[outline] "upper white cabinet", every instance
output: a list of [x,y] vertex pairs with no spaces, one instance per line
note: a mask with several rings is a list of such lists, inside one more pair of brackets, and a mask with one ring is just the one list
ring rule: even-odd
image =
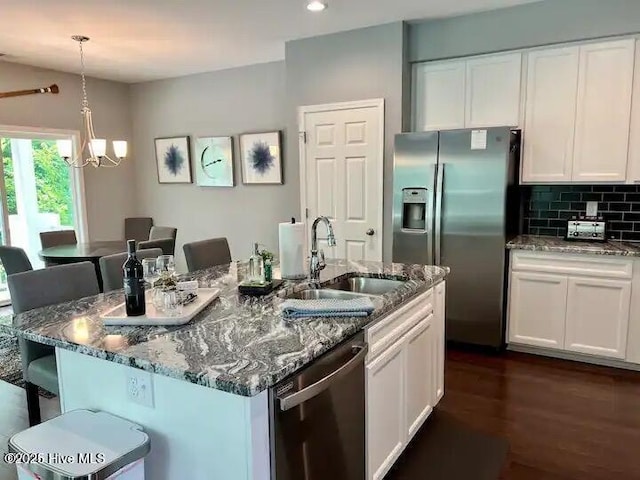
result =
[[522,56],[519,52],[514,54],[497,55],[468,60],[466,64],[466,106],[465,127],[470,128],[493,126],[518,126],[520,118],[520,105]]
[[465,61],[453,61],[422,64],[416,66],[414,79],[415,91],[415,121],[416,129],[422,131],[464,128],[465,124]]
[[522,181],[530,183],[575,182],[622,182],[626,181],[635,51],[635,39],[628,39],[529,52],[525,108],[524,147]]
[[482,56],[466,60],[457,60],[419,64],[414,67],[414,114],[415,130],[421,131],[498,126],[506,125],[515,126],[519,125],[522,58],[521,52],[511,54]]
[[628,183],[633,183],[640,182],[640,49],[636,43],[636,54],[635,67],[634,82],[632,98],[631,123],[629,145],[629,152],[627,178]]
[[626,177],[633,79],[634,71],[635,39],[585,45],[580,47],[580,70],[578,80],[573,180],[585,182],[624,181]]
[[525,110],[523,154],[523,182],[571,182],[573,155],[575,116],[576,108],[579,55],[579,47],[570,47],[531,52],[528,57],[528,67]]

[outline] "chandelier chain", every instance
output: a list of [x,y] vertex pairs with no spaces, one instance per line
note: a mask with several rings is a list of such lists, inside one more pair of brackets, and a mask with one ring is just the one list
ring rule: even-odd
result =
[[81,68],[82,97],[82,113],[86,112],[89,108],[88,98],[86,88],[85,67],[85,63],[83,47],[83,41],[79,41]]

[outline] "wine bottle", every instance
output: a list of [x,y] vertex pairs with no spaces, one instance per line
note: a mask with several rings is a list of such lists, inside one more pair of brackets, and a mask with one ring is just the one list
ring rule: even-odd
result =
[[126,312],[127,316],[140,316],[145,314],[145,295],[143,269],[141,262],[137,259],[136,252],[136,244],[135,240],[127,240],[128,257],[123,266],[124,288]]

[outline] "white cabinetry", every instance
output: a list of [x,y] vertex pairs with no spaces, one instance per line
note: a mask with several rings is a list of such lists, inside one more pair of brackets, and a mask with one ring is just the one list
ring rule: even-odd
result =
[[436,358],[434,352],[434,331],[433,314],[416,325],[407,335],[406,344],[406,403],[406,423],[404,431],[410,441],[424,421],[432,411],[435,394],[435,385],[432,366]]
[[466,106],[465,127],[470,128],[493,126],[518,126],[520,119],[520,105],[522,57],[520,53],[501,55],[495,55],[471,59],[466,62]]
[[466,66],[464,61],[443,62],[429,63],[416,66],[414,78],[415,86],[414,92],[415,118],[416,129],[422,131],[464,128],[465,124],[465,70]]
[[440,130],[510,125],[515,126],[519,125],[522,58],[521,52],[509,54],[491,55],[462,60],[457,60],[419,64],[414,67],[414,128],[418,131]]
[[617,182],[624,181],[626,177],[633,78],[634,71],[635,39],[585,45],[580,47],[580,69],[578,82],[573,177],[573,181],[590,182]]
[[586,255],[573,255],[512,251],[510,279],[508,335],[509,343],[526,345],[620,359],[625,359],[630,311],[633,264],[632,260],[614,258],[602,258]]
[[567,277],[559,275],[525,272],[512,272],[511,279],[509,341],[513,342],[539,346],[549,348],[562,349],[564,345],[565,316],[567,301]]
[[444,391],[444,337],[443,318],[439,318],[440,312],[444,313],[444,303],[439,306],[438,291],[444,297],[444,283],[421,295],[404,307],[382,319],[366,330],[366,336],[369,347],[366,369],[367,480],[378,480],[383,478],[431,412],[439,399],[436,385],[440,385],[440,397]]
[[631,123],[629,145],[629,151],[627,177],[627,183],[633,183],[640,182],[640,47],[636,41],[636,54],[635,65],[634,82],[632,98]]
[[579,47],[569,47],[536,51],[528,54],[528,68],[526,93],[523,153],[523,182],[566,182],[571,180],[572,171],[576,103],[576,92],[578,76]]
[[626,180],[635,50],[635,39],[627,39],[560,48],[532,51],[528,55],[527,91],[525,105],[525,117],[523,169],[523,182],[538,183],[561,182],[622,182]]
[[367,455],[370,474],[368,478],[379,479],[383,477],[401,453],[405,438],[404,401],[403,345],[400,342],[387,350],[366,367],[367,415]]
[[623,359],[625,358],[631,294],[631,281],[595,279],[591,278],[570,278],[568,290],[565,349],[577,352]]
[[446,344],[445,325],[445,305],[446,289],[445,282],[441,282],[435,288],[434,313],[434,324],[435,328],[434,335],[434,349],[436,360],[433,364],[434,370],[433,376],[435,380],[435,397],[434,405],[437,404],[444,394],[444,369]]

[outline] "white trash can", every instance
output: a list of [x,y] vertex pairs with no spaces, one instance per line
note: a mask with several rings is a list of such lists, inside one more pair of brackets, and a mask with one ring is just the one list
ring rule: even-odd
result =
[[91,480],[95,479],[122,480],[144,480],[144,458],[150,450],[149,438],[141,426],[104,412],[95,412],[87,410],[74,410],[21,432],[11,437],[8,444],[9,452],[4,459],[10,463],[16,463],[19,480]]

